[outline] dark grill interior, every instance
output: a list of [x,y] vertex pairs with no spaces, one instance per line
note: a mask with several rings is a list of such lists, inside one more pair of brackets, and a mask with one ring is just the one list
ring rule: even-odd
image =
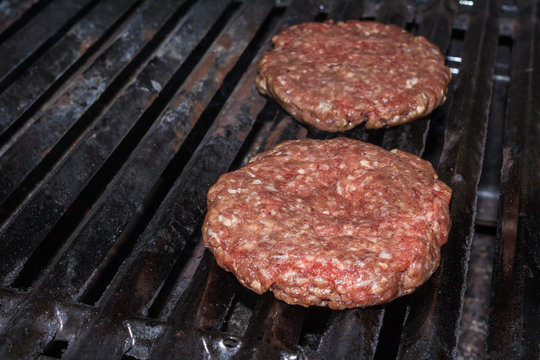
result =
[[[437,359],[454,358],[539,359],[539,323],[540,146],[540,5],[538,1],[477,0],[471,1],[319,1],[109,0],[0,0],[0,359],[196,359],[268,359]],[[451,207],[453,225],[448,244],[443,247],[440,270],[415,293],[383,306],[344,311],[290,306],[268,295],[258,296],[238,284],[232,275],[220,269],[200,241],[200,227],[205,211],[206,192],[222,173],[243,165],[249,157],[284,140],[305,137],[327,138],[339,135],[309,130],[290,118],[276,103],[259,95],[254,86],[255,65],[262,51],[270,48],[270,37],[287,24],[326,19],[371,19],[396,24],[431,40],[445,53],[453,74],[446,103],[429,117],[388,130],[367,131],[362,126],[342,135],[417,154],[432,162],[441,177],[454,191]]]

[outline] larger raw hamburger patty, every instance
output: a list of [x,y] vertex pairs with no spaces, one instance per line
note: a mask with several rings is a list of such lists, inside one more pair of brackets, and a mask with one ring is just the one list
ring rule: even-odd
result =
[[450,223],[448,207],[452,190],[438,178],[430,163],[411,154],[397,150],[387,151],[375,145],[345,138],[317,140],[308,139],[284,142],[273,149],[255,156],[244,168],[222,175],[208,193],[208,210],[203,227],[203,242],[212,251],[220,267],[234,273],[242,284],[260,294],[270,290],[278,298],[291,304],[328,306],[337,309],[365,306],[386,302],[411,292],[428,279],[439,265],[440,248],[447,240]]
[[449,68],[444,65],[444,57],[436,46],[421,36],[414,36],[403,29],[393,25],[386,25],[374,22],[351,20],[334,24],[330,22],[321,23],[309,22],[288,27],[273,38],[274,48],[263,55],[258,65],[259,74],[256,83],[260,92],[274,98],[297,120],[326,131],[345,131],[365,122],[368,129],[401,124],[426,115],[443,102],[451,76]]

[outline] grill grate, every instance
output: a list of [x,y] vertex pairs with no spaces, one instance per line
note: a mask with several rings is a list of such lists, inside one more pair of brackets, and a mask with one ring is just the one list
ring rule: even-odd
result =
[[[399,359],[430,358],[539,358],[540,327],[537,306],[540,300],[535,281],[539,278],[540,215],[538,127],[540,88],[540,4],[536,1],[483,0],[467,1],[321,1],[101,0],[81,1],[47,0],[5,1],[0,3],[0,277],[0,357],[8,359],[101,358],[134,359],[172,358]],[[428,117],[393,129],[367,131],[361,126],[343,135],[418,154],[431,161],[454,192],[451,208],[453,225],[448,244],[443,247],[441,267],[426,284],[413,294],[382,306],[344,311],[290,306],[267,295],[259,296],[240,286],[232,275],[220,269],[202,245],[200,230],[207,190],[223,172],[243,166],[249,157],[287,139],[306,137],[329,138],[337,135],[305,128],[255,90],[256,63],[262,52],[270,48],[270,37],[285,25],[308,21],[341,20],[357,18],[394,23],[433,41],[446,55],[454,75],[445,104]]]

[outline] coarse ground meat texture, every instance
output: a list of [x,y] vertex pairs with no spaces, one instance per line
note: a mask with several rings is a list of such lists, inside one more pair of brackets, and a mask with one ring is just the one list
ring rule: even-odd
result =
[[448,84],[451,78],[449,68],[444,65],[444,57],[438,48],[422,36],[414,36],[400,27],[369,21],[351,20],[337,23],[327,22],[323,23],[311,22],[290,26],[273,37],[274,48],[263,55],[258,65],[257,87],[262,94],[266,94],[277,100],[283,108],[298,120],[322,130],[334,132],[348,130],[366,121],[366,128],[377,128],[401,124],[426,115],[444,102]]
[[208,209],[202,232],[204,244],[211,250],[220,266],[235,274],[240,283],[260,294],[270,289],[277,298],[291,304],[328,306],[334,309],[360,307],[383,303],[411,292],[426,281],[439,265],[440,247],[446,242],[450,226],[449,205],[452,190],[439,180],[430,163],[414,155],[397,150],[387,151],[374,145],[346,138],[337,138],[332,140],[305,139],[285,142],[268,151],[255,156],[244,168],[224,174],[208,192],[207,201]]

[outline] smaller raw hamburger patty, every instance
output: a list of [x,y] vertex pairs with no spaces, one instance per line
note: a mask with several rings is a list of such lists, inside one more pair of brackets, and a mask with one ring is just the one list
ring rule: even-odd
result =
[[414,36],[398,26],[366,21],[351,20],[334,24],[330,22],[321,23],[311,22],[290,26],[273,37],[274,49],[264,54],[258,65],[257,87],[262,94],[266,94],[277,100],[285,110],[300,121],[326,131],[347,131],[365,121],[367,129],[401,124],[426,115],[444,102],[448,84],[451,78],[449,68],[444,65],[444,57],[436,46],[421,36]]
[[334,309],[340,309],[379,304],[409,293],[428,279],[439,265],[440,248],[447,240],[450,223],[448,206],[451,195],[451,189],[438,179],[430,163],[411,154],[397,150],[387,151],[377,146],[346,138],[331,140],[301,140],[284,142],[273,149],[255,156],[244,168],[222,175],[208,193],[208,210],[202,230],[203,240],[221,267],[235,274],[240,283],[260,294],[270,289],[277,298],[291,304],[328,306]]

